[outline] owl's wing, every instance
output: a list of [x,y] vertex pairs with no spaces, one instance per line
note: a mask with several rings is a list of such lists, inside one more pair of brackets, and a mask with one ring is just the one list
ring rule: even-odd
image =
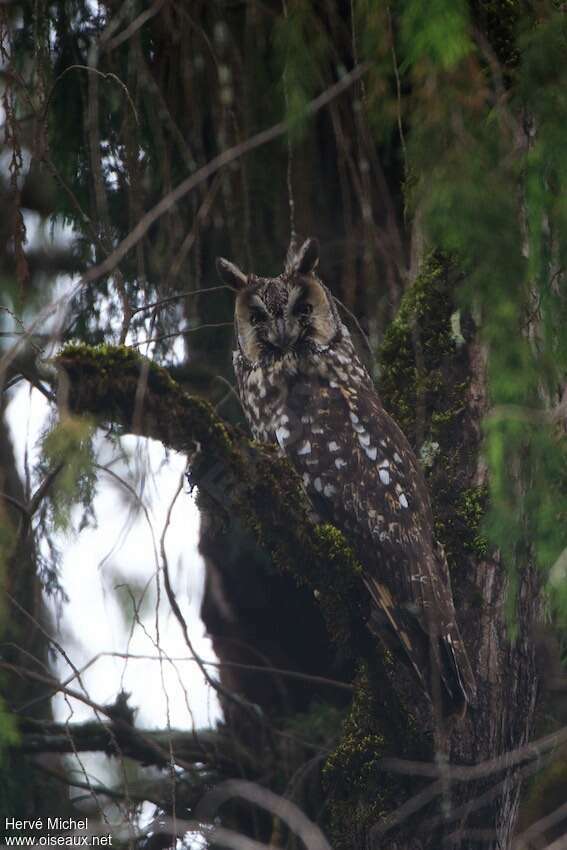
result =
[[310,381],[308,388],[299,386],[289,400],[295,427],[288,429],[293,436],[283,448],[302,474],[305,486],[319,508],[349,536],[365,569],[364,581],[377,608],[368,625],[383,637],[388,633],[395,635],[401,649],[427,692],[434,696],[441,680],[444,700],[451,702],[453,711],[462,711],[475,697],[474,677],[457,626],[446,558],[433,536],[433,519],[425,481],[409,443],[395,422],[384,410],[371,384],[353,389],[342,384]]

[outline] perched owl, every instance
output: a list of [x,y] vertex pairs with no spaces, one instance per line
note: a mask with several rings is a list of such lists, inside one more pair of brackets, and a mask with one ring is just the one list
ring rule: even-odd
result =
[[232,263],[219,257],[217,267],[222,280],[236,291],[235,324],[237,347],[233,357],[240,398],[255,439],[276,444],[298,471],[318,515],[341,529],[353,545],[364,570],[364,582],[373,602],[369,626],[392,651],[406,659],[426,693],[444,714],[463,714],[475,695],[474,679],[456,622],[447,564],[442,547],[434,540],[432,512],[425,481],[407,439],[383,407],[369,375],[357,355],[347,328],[341,321],[332,296],[316,274],[318,243],[308,239],[286,264],[285,272],[273,279],[244,274]]

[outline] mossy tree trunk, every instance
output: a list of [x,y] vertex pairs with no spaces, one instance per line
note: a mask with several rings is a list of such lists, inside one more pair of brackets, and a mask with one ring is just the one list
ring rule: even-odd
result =
[[[440,824],[422,844],[432,848],[444,844],[462,847],[509,847],[516,823],[523,776],[530,767],[508,769],[504,755],[526,744],[533,734],[539,685],[535,638],[543,607],[535,567],[519,552],[518,564],[504,564],[482,534],[481,525],[486,506],[488,487],[486,466],[482,456],[482,421],[488,413],[486,355],[473,319],[459,310],[455,295],[460,275],[453,262],[430,257],[404,301],[400,314],[389,329],[381,353],[382,376],[380,386],[384,402],[399,419],[425,466],[433,502],[438,537],[447,551],[457,614],[477,680],[478,697],[463,723],[455,727],[451,739],[450,762],[470,765],[491,761],[494,766],[476,780],[451,782],[449,818],[425,816],[423,823]],[[513,587],[509,576],[518,575],[518,588]]]
[[[527,744],[533,734],[539,685],[535,638],[543,607],[535,568],[523,559],[516,565],[504,564],[482,534],[481,525],[487,502],[487,474],[481,451],[482,437],[481,424],[488,411],[486,384],[486,357],[473,320],[458,309],[455,295],[460,276],[454,264],[444,258],[430,257],[402,302],[401,310],[387,332],[379,357],[380,378],[378,384],[385,405],[400,422],[424,465],[433,501],[437,533],[447,552],[458,619],[477,679],[478,697],[463,722],[454,725],[447,758],[451,765],[477,765],[488,762],[486,769],[454,776],[448,767],[444,780],[443,761],[433,764],[435,755],[430,741],[431,722],[409,712],[408,739],[389,737],[377,696],[384,687],[384,676],[367,678],[346,727],[346,736],[325,769],[336,799],[331,808],[336,847],[345,850],[362,846],[406,848],[475,847],[509,848],[514,833],[523,779],[531,774],[535,763],[525,758],[509,765],[505,755]],[[419,765],[396,765],[397,776],[375,758],[377,754],[405,756],[408,760],[430,759],[430,769],[422,772]],[[517,565],[518,586],[513,589],[509,577]],[[510,611],[510,600],[516,598],[515,610]]]

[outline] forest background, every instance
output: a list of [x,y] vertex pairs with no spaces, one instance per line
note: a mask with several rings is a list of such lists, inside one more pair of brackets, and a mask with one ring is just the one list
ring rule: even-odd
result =
[[[567,78],[565,9],[561,3],[475,0],[311,2],[90,2],[0,4],[2,100],[1,247],[2,444],[0,449],[2,576],[0,817],[32,818],[83,813],[126,845],[167,846],[181,836],[188,846],[349,848],[564,847],[567,766],[563,667],[567,597],[567,355],[565,270],[567,255]],[[320,239],[322,276],[334,294],[387,407],[406,432],[425,468],[434,504],[437,533],[448,554],[459,618],[479,683],[479,704],[451,736],[449,766],[436,759],[431,732],[398,688],[395,666],[365,634],[363,600],[349,543],[335,529],[311,525],[303,495],[290,469],[267,448],[249,444],[232,384],[232,300],[213,270],[216,255],[228,256],[248,271],[278,274],[293,233]],[[201,508],[200,547],[207,569],[202,615],[220,662],[218,675],[200,665],[225,714],[221,725],[193,730],[141,728],[124,692],[109,706],[92,701],[49,613],[66,604],[57,542],[96,523],[92,501],[112,455],[127,457],[128,433],[154,439],[190,462],[190,481]],[[23,385],[44,398],[51,412],[36,461],[22,477],[6,416]],[[118,579],[130,588],[124,615],[135,630],[146,592],[166,599],[190,651],[194,651],[170,576],[166,534],[172,515],[168,505],[163,526],[155,529],[157,567],[150,591],[124,573]],[[76,770],[82,752],[104,752],[120,769],[111,788]],[[55,723],[50,705],[54,692],[73,696],[93,711],[93,721]],[[135,513],[144,514],[146,475],[125,464],[119,477]],[[56,658],[66,660],[68,679],[58,681]]]

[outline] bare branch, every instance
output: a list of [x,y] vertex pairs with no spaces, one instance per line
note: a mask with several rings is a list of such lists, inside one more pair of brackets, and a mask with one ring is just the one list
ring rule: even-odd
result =
[[69,787],[87,790],[92,794],[93,792],[100,796],[105,796],[112,800],[121,801],[136,802],[141,803],[146,801],[151,802],[158,806],[164,805],[161,800],[151,798],[147,793],[140,796],[135,796],[130,793],[121,792],[104,785],[85,782],[75,779],[66,774],[62,774],[57,771],[53,770],[38,762],[32,762],[34,768],[49,777],[54,779],[62,784],[67,788]]
[[[123,720],[115,719],[107,725],[96,721],[81,723],[52,723],[26,719],[21,722],[21,738],[18,751],[25,754],[56,753],[102,752],[108,755],[124,755],[144,764],[167,768],[170,762],[170,745],[176,764],[188,770],[194,769],[195,763],[205,764],[218,770],[252,777],[258,775],[260,766],[255,763],[249,752],[232,737],[224,733],[211,730],[157,730],[138,729]],[[109,707],[96,706],[101,713],[109,715]]]
[[68,73],[73,70],[83,70],[95,74],[105,80],[113,80],[121,87],[125,94],[132,110],[137,124],[139,123],[137,111],[129,91],[125,83],[114,73],[110,72],[104,73],[91,66],[79,64],[74,64],[65,68],[55,80],[47,98],[44,109],[44,121],[46,120],[51,100],[55,89],[60,80]]
[[31,498],[27,509],[30,517],[34,515],[43,500],[59,474],[62,470],[64,466],[64,462],[59,462],[45,477]]
[[227,800],[237,797],[245,800],[263,808],[284,821],[289,828],[300,838],[309,850],[331,850],[330,846],[320,829],[292,802],[254,783],[242,780],[229,780],[217,786],[203,798],[196,811],[196,817],[200,820],[213,821],[217,810]]
[[202,294],[205,293],[214,292],[225,289],[229,289],[229,287],[225,285],[217,285],[217,286],[201,288],[196,290],[188,290],[185,292],[172,295],[151,303],[143,305],[132,310],[132,316],[138,313],[150,310],[181,299]]
[[136,342],[132,343],[131,347],[135,348],[154,342],[159,342],[168,339],[173,338],[200,330],[221,327],[232,327],[234,322],[216,322],[214,323],[209,323],[201,324],[191,328],[187,328],[174,332],[156,337],[152,337]]
[[[232,668],[272,675],[303,681],[316,685],[321,685],[351,692],[355,689],[351,684],[330,678],[272,666],[226,661],[213,661],[201,659],[201,663],[206,666],[220,668]],[[77,674],[82,674],[100,659],[106,657],[122,658],[128,661],[135,660],[153,661],[160,662],[163,656],[114,651],[99,652],[79,669]],[[196,657],[189,656],[167,656],[168,663],[186,662],[196,663]],[[64,684],[70,684],[76,676],[75,674],[66,679]]]

